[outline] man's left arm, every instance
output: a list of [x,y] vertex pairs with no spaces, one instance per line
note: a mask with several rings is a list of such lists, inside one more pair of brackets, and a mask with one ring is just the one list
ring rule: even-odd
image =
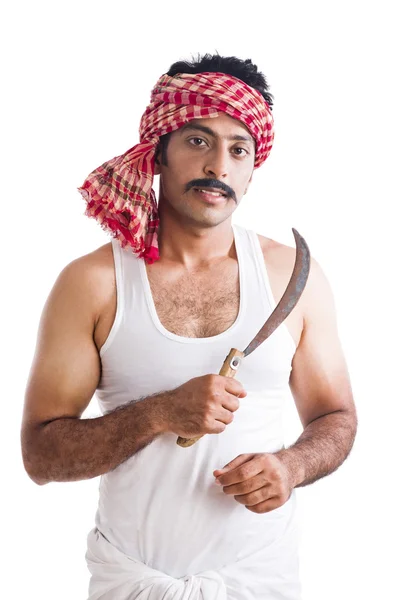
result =
[[292,363],[292,371],[289,383],[304,430],[298,440],[290,447],[274,454],[287,468],[290,478],[290,487],[300,487],[312,483],[336,470],[344,461],[352,448],[357,428],[357,418],[348,370],[338,334],[336,314],[333,296],[330,286],[320,266],[313,259],[309,285],[304,305],[304,323],[301,338]]
[[352,448],[357,428],[357,418],[348,371],[338,334],[333,294],[324,273],[316,261],[312,260],[310,275],[301,300],[301,308],[303,316],[303,328],[301,338],[292,362],[292,370],[289,383],[304,430],[298,440],[290,447],[271,454],[266,453],[238,456],[222,469],[214,471],[215,478],[223,487],[225,493],[233,495],[237,501],[253,512],[265,513],[282,505],[288,500],[293,488],[307,485],[335,471],[344,461]]

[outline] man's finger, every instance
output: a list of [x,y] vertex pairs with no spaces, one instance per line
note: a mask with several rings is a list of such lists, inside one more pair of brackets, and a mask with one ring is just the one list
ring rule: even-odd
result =
[[272,497],[267,500],[252,506],[245,506],[246,509],[258,514],[261,514],[273,511],[283,505],[282,499],[277,496]]
[[224,471],[219,476],[216,472],[216,481],[224,486],[228,486],[246,481],[253,478],[263,471],[263,466],[256,458],[252,458],[249,460],[243,461],[229,471]]
[[248,506],[254,506],[260,503],[264,503],[266,501],[276,497],[275,493],[270,486],[264,486],[250,493],[242,495],[234,495],[234,499],[239,503]]
[[253,477],[244,481],[237,483],[232,483],[223,487],[224,493],[230,495],[246,495],[256,491],[264,487],[272,488],[272,484],[266,481],[265,473],[261,472]]
[[213,472],[214,476],[218,477],[224,473],[226,473],[232,470],[254,458],[255,454],[243,454],[238,456],[234,459],[225,465],[222,469],[218,469]]

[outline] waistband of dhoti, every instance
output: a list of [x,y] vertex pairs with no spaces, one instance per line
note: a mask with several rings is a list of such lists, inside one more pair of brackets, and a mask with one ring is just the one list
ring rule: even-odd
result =
[[140,597],[140,600],[201,600],[227,600],[227,590],[224,581],[217,571],[209,570],[192,575],[187,575],[177,579],[150,567],[140,561],[125,554],[108,541],[96,526],[88,533],[87,544],[86,561],[91,575],[88,600],[133,600]]

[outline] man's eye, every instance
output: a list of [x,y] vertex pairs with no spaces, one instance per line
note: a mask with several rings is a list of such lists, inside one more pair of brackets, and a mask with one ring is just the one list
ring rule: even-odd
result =
[[244,155],[248,153],[246,149],[245,148],[237,147],[233,149],[236,150],[234,151],[238,150],[243,152],[240,152],[239,156]]
[[203,142],[205,141],[200,138],[190,138],[190,140],[189,141],[193,143],[194,142],[197,142],[192,145],[194,145],[199,146],[200,144],[196,143],[199,142]]

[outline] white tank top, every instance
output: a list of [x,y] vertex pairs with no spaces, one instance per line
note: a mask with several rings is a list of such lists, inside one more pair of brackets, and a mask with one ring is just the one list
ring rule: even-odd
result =
[[[295,492],[282,507],[265,514],[252,513],[216,485],[213,472],[243,453],[274,452],[284,447],[282,417],[295,344],[284,322],[273,334],[242,362],[236,377],[248,393],[241,400],[234,421],[220,434],[206,435],[188,449],[176,445],[177,436],[172,433],[162,434],[146,447],[113,470],[101,477],[95,529],[88,536],[88,564],[92,574],[90,598],[115,599],[136,598],[131,588],[126,588],[126,566],[115,573],[115,586],[108,580],[109,596],[104,594],[105,589],[95,564],[123,561],[144,567],[143,582],[152,569],[165,575],[167,581],[187,581],[203,572],[212,572],[225,590],[219,595],[192,595],[187,591],[170,598],[224,598],[246,600],[274,598],[299,600],[299,594],[295,508]],[[112,239],[117,291],[117,311],[109,336],[100,351],[102,375],[96,394],[103,414],[122,404],[177,387],[192,378],[211,373],[218,374],[230,348],[236,348],[243,351],[276,307],[257,233],[232,223],[239,268],[240,286],[240,307],[236,321],[223,333],[207,338],[186,338],[170,332],[161,324],[156,311],[144,261],[135,257],[129,249],[122,249],[118,241]],[[109,558],[99,549],[104,543],[110,547]],[[158,593],[145,598],[164,598],[163,593]],[[131,575],[131,585],[138,578]],[[138,595],[144,590],[142,581]]]

